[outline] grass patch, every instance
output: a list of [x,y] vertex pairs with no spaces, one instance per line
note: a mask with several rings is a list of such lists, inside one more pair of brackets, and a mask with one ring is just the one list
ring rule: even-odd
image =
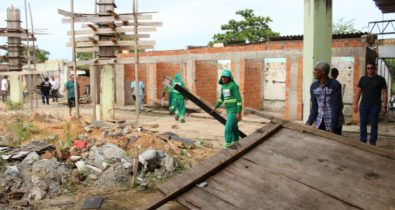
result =
[[12,146],[16,146],[20,145],[23,141],[31,139],[32,135],[36,130],[31,122],[29,122],[26,118],[26,117],[19,115],[17,115],[14,120],[15,121],[7,122],[6,121],[5,126],[16,138],[16,140],[12,141],[11,144]]
[[7,101],[6,104],[6,109],[10,111],[15,110],[21,110],[23,108],[23,104],[21,103],[14,103],[10,101]]
[[73,135],[71,131],[71,124],[72,123],[68,122],[65,124],[64,133],[64,137],[63,141],[60,142],[60,148],[63,150],[72,146],[72,142],[76,137],[76,135]]
[[1,156],[5,154],[0,152],[0,172],[1,174],[4,173],[7,167],[7,161],[3,159],[2,158]]

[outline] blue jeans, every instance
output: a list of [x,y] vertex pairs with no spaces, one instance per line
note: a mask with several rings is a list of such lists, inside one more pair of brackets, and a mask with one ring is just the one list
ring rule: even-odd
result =
[[[141,112],[142,105],[143,99],[143,95],[139,95],[139,111]],[[134,101],[136,101],[136,96],[134,95],[132,95]]]
[[365,143],[366,141],[367,143],[367,129],[368,119],[370,119],[371,128],[370,143],[370,144],[375,145],[376,143],[378,132],[378,119],[380,110],[380,106],[367,107],[369,106],[361,106],[359,112],[360,110],[360,141]]

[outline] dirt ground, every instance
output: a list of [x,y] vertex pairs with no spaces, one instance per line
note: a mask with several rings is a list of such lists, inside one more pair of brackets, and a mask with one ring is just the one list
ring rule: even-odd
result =
[[[165,109],[161,110],[151,109],[146,108],[139,118],[138,124],[158,124],[158,127],[148,129],[155,134],[139,133],[140,138],[125,149],[133,153],[137,144],[141,149],[151,147],[155,149],[166,151],[185,162],[188,162],[192,166],[203,160],[207,159],[223,148],[223,125],[210,118],[208,114],[202,113],[191,113],[186,116],[186,123],[182,124],[175,121],[173,116],[169,115]],[[69,192],[63,194],[59,197],[46,199],[36,203],[38,209],[80,209],[84,200],[90,196],[100,196],[104,198],[104,202],[101,209],[134,209],[142,206],[157,198],[163,196],[154,187],[147,190],[131,189],[130,187],[105,189],[81,185],[69,190]],[[81,120],[68,116],[68,108],[60,102],[49,105],[42,105],[40,102],[38,107],[33,109],[33,115],[28,119],[36,130],[32,134],[31,138],[39,140],[46,136],[57,135],[59,140],[50,143],[58,145],[68,136],[76,136],[84,131],[84,126],[92,121],[92,117],[93,111],[91,106],[87,105],[81,105]],[[199,142],[200,146],[187,150],[187,155],[182,149],[175,151],[161,140],[158,138],[152,138],[157,134],[171,131],[181,137],[190,139]],[[395,151],[395,122],[387,122],[380,125],[380,134],[377,146],[389,150]],[[269,121],[266,119],[247,115],[239,125],[240,129],[249,135]],[[16,116],[20,112],[10,111],[6,111],[4,104],[0,104],[0,132],[10,128],[4,125]],[[128,123],[132,123],[136,122],[135,113],[131,111],[130,107],[122,107],[116,110],[115,117],[118,120],[123,120]],[[358,138],[358,127],[354,125],[344,127],[344,135],[356,141]],[[163,209],[185,209],[176,203],[172,202],[163,207]],[[99,139],[103,138],[101,132],[97,130],[93,130],[90,136]],[[122,145],[123,139],[112,139],[110,138],[105,140],[118,145]],[[24,108],[25,114],[32,114],[27,103]],[[177,142],[172,142],[177,146]]]

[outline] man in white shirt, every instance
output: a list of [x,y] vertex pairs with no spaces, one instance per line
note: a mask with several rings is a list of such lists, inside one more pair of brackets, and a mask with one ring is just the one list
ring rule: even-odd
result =
[[59,80],[57,79],[53,76],[51,76],[51,81],[50,79],[51,87],[52,87],[51,92],[52,102],[58,102],[58,93],[60,85]]
[[7,101],[8,90],[9,90],[8,76],[5,76],[1,81],[1,85],[2,97],[2,101],[5,102]]

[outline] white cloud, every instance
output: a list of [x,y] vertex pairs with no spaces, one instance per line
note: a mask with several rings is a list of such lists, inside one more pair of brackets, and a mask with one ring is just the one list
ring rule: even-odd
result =
[[[257,15],[266,16],[270,16],[273,20],[271,26],[273,30],[281,33],[281,35],[297,35],[303,33],[303,0],[188,0],[139,0],[140,11],[157,11],[160,13],[154,15],[154,19],[163,22],[163,27],[158,28],[158,31],[153,33],[151,37],[157,42],[156,49],[160,50],[171,49],[180,49],[184,48],[188,45],[206,45],[214,34],[220,32],[220,26],[232,18],[236,18],[235,12],[240,9],[249,8],[254,9]],[[38,38],[38,45],[42,48],[51,52],[50,58],[54,59],[71,58],[71,49],[66,47],[67,38],[66,33],[70,28],[70,25],[65,24],[61,24],[61,16],[57,14],[57,9],[69,10],[70,6],[70,0],[29,0],[32,7],[34,18],[34,23],[36,28],[47,28],[50,34]],[[382,20],[383,16],[373,3],[373,0],[333,0],[334,7],[333,18],[334,21],[344,17],[347,20],[354,19],[355,26],[359,29],[366,28],[369,21]],[[23,0],[0,0],[0,27],[5,27],[5,22],[6,8],[12,4],[22,9],[22,18],[24,22],[24,15]],[[93,4],[94,0],[75,0],[75,4],[76,12],[90,13],[94,11]],[[121,13],[130,12],[132,9],[132,0],[115,0],[116,4],[118,5],[117,12]],[[384,19],[395,19],[395,14],[384,15]],[[5,39],[0,39],[0,44],[4,43]]]

